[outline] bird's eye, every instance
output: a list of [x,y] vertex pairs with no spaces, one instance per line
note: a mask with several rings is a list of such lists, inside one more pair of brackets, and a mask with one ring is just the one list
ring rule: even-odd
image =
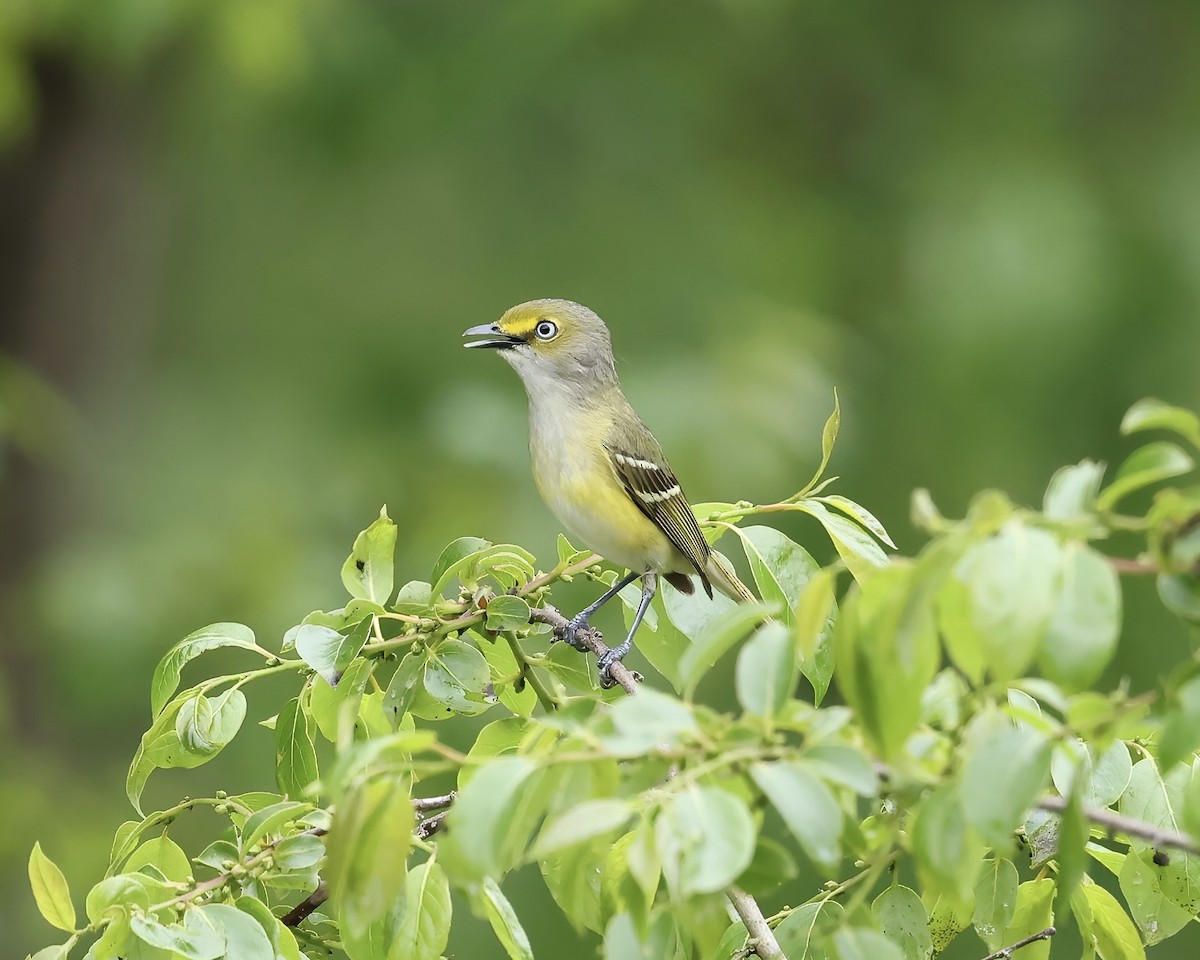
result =
[[547,341],[552,340],[558,333],[558,328],[556,324],[548,320],[542,320],[537,325],[535,329],[535,334],[540,340]]

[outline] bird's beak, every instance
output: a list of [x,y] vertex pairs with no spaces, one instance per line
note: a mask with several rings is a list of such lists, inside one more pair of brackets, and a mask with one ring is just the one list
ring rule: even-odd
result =
[[480,325],[469,328],[461,335],[465,337],[476,336],[484,338],[466,342],[464,346],[469,348],[476,347],[506,349],[525,342],[523,338],[502,332],[497,323]]

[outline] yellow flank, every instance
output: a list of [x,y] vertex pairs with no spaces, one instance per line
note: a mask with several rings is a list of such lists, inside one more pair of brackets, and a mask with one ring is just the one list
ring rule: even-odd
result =
[[540,494],[559,520],[579,542],[614,563],[636,572],[690,572],[691,567],[662,531],[638,509],[613,472],[600,445],[584,442],[561,446],[535,432],[532,438],[534,478]]

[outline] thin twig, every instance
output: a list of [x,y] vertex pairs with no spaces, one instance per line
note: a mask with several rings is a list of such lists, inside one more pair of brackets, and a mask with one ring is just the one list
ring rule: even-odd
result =
[[526,655],[515,634],[510,631],[504,631],[504,637],[518,664],[521,678],[528,682],[535,693],[538,700],[546,711],[551,713],[557,710],[560,704],[558,700],[553,693],[543,682]]
[[[1107,830],[1111,834],[1119,833],[1138,838],[1157,848],[1175,849],[1194,854],[1200,854],[1200,844],[1188,835],[1166,829],[1104,809],[1084,808],[1082,814],[1088,821]],[[1061,814],[1065,812],[1067,803],[1063,797],[1045,797],[1037,803],[1038,808],[1051,813]]]
[[1105,558],[1109,566],[1118,573],[1136,575],[1147,575],[1156,574],[1160,572],[1156,565],[1142,562],[1136,559],[1109,556]]
[[[609,648],[603,641],[601,632],[591,627],[575,632],[575,640],[587,651],[595,655],[598,659],[609,652]],[[613,680],[628,694],[632,695],[637,692],[637,685],[642,676],[625,667],[620,661],[614,661],[609,668],[609,673]],[[531,609],[531,621],[550,624],[558,634],[568,626],[568,620],[552,605]]]
[[322,880],[314,891],[306,898],[294,907],[280,919],[285,926],[294,927],[299,925],[328,899],[329,895],[327,884]]
[[413,808],[416,812],[421,813],[429,812],[446,808],[452,805],[456,797],[456,793],[452,791],[446,795],[427,798],[413,798],[412,803]]
[[1012,955],[1015,951],[1040,941],[1047,940],[1054,936],[1057,932],[1056,928],[1052,926],[1026,937],[987,956],[982,960],[1011,960]]
[[428,838],[440,830],[448,810],[425,819],[419,823],[414,832],[416,837],[423,840]]
[[754,953],[764,960],[787,960],[775,936],[755,899],[736,886],[730,886],[726,892],[727,897],[746,927],[748,935],[747,947],[752,947]]

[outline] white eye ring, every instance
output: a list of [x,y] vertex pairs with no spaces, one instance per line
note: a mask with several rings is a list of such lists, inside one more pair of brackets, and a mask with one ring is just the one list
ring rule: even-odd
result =
[[558,328],[556,324],[548,320],[542,320],[537,325],[535,329],[535,334],[540,340],[547,341],[551,340],[558,335]]

